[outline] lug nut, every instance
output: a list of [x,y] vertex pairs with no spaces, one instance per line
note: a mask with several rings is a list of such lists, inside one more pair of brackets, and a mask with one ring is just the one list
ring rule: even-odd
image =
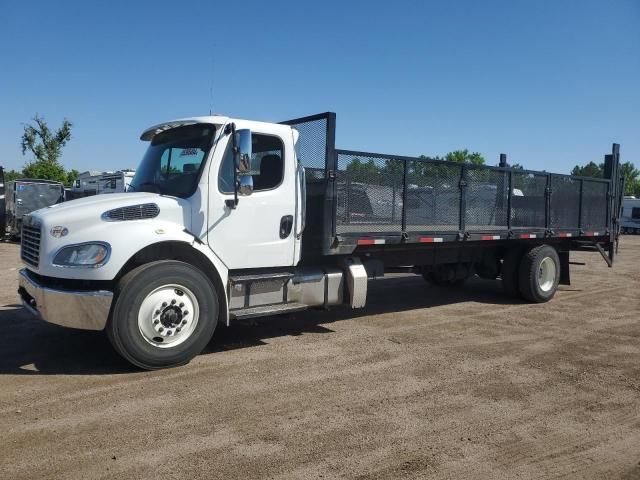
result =
[[167,306],[167,302],[163,302],[162,305],[162,307],[166,307]]
[[171,302],[172,305],[175,305],[176,304],[176,300],[174,299],[172,299]]
[[185,316],[189,314],[190,313],[186,310],[184,310],[183,313]]
[[162,327],[160,327],[159,330],[160,333],[164,332],[164,328]]
[[159,322],[158,318],[157,320],[156,318],[153,323],[155,324],[153,325],[157,325]]
[[160,315],[161,311],[160,313],[160,310],[156,310],[155,313],[155,315]]
[[171,329],[170,331],[169,329],[167,332],[167,335],[171,335],[172,333]]
[[183,320],[182,323],[182,325],[186,325],[187,321],[185,320]]
[[178,327],[176,330],[177,333],[181,332],[181,327]]
[[179,305],[180,308],[184,307],[184,303],[181,302]]

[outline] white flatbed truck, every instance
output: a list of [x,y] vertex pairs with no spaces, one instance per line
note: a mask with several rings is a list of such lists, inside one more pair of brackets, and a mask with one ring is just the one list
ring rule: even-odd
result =
[[[606,179],[597,179],[335,149],[335,113],[326,113],[275,124],[216,116],[182,119],[154,125],[140,136],[150,144],[127,193],[78,199],[36,211],[24,217],[21,253],[25,268],[20,271],[19,294],[25,308],[49,322],[68,327],[105,331],[116,350],[128,361],[147,370],[186,364],[207,345],[217,327],[239,319],[338,305],[359,308],[366,304],[368,280],[399,269],[419,274],[439,286],[456,286],[473,274],[490,279],[501,278],[507,292],[532,302],[550,301],[559,283],[569,283],[569,253],[573,250],[598,250],[609,264],[613,262],[621,201],[618,145],[606,159]],[[368,163],[367,171],[357,167]]]

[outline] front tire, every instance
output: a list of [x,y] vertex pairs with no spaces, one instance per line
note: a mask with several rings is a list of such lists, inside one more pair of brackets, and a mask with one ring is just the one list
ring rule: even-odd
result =
[[548,302],[555,294],[559,283],[560,273],[560,261],[556,249],[548,245],[541,245],[530,249],[523,257],[519,269],[519,283],[520,291],[523,297],[530,302],[539,303]]
[[143,265],[126,274],[117,285],[115,302],[106,328],[107,334],[116,351],[129,362],[141,368],[150,370],[177,366],[185,364],[202,351],[210,340],[216,327],[218,315],[218,298],[214,287],[206,275],[194,266],[180,261],[158,261]]

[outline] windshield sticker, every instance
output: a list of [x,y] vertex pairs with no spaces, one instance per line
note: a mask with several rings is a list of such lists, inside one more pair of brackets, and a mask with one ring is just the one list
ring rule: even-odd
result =
[[187,149],[183,149],[180,155],[181,157],[184,156],[193,156],[198,155],[198,149],[196,148],[185,148]]

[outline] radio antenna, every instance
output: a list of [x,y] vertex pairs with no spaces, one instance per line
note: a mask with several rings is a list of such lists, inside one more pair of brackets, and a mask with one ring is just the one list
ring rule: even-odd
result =
[[209,101],[210,105],[209,112],[209,116],[213,115],[212,114],[213,108],[213,101],[214,85],[215,63],[215,59],[212,55],[211,64],[211,72],[210,93],[210,97]]

